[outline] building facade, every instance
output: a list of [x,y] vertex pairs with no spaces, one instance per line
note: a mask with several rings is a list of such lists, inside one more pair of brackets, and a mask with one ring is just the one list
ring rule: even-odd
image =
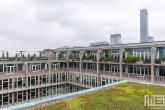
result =
[[[140,43],[126,44],[122,44],[105,46],[95,47],[70,48],[46,49],[43,50],[44,58],[40,57],[32,58],[6,58],[0,59],[0,108],[11,106],[18,104],[25,103],[37,100],[43,100],[49,97],[56,97],[57,95],[64,94],[71,92],[74,92],[86,89],[104,85],[120,81],[121,80],[133,80],[141,82],[150,82],[156,84],[165,84],[165,41],[159,42]],[[138,61],[130,63],[123,62],[123,59],[129,57],[129,56],[140,57]],[[101,59],[106,57],[113,57],[113,60],[110,61],[102,60]]]
[[140,42],[149,42],[148,37],[149,33],[148,35],[148,14],[147,9],[143,9],[141,10],[140,11]]

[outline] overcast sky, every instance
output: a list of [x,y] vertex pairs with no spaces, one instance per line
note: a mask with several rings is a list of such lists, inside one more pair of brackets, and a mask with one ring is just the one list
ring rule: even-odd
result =
[[148,10],[149,20],[149,34],[154,37],[154,40],[157,41],[165,40],[165,11],[165,0],[0,0],[0,50],[8,50],[10,55],[14,55],[15,51],[19,51],[21,50],[33,52],[49,48],[52,49],[59,47],[66,46],[89,46],[90,43],[94,42],[109,41],[110,33],[110,24],[111,26],[111,33],[114,34],[114,29],[121,34],[123,43],[140,42],[140,9],[144,8]]

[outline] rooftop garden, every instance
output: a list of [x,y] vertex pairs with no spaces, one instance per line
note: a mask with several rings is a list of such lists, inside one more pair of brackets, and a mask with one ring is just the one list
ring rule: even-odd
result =
[[20,61],[33,60],[47,60],[47,58],[42,57],[42,55],[40,52],[38,57],[37,55],[36,57],[35,53],[34,55],[30,55],[29,52],[26,57],[25,54],[21,53],[23,52],[21,50],[18,57],[18,53],[16,53],[14,57],[10,57],[9,54],[8,50],[6,53],[6,56],[3,51],[2,56],[0,59],[0,61]]
[[120,84],[115,87],[110,88],[99,91],[93,93],[82,95],[72,99],[69,99],[53,103],[49,103],[48,105],[36,107],[31,110],[151,110],[151,107],[147,106],[144,106],[144,95],[154,95],[152,94],[159,95],[165,95],[165,87],[160,86],[148,85],[144,84],[140,84],[129,82],[130,83],[126,83]]
[[84,60],[92,60],[93,58],[93,56],[92,55],[88,55],[88,56],[83,55],[82,58]]
[[108,57],[100,57],[100,61],[104,61],[105,62],[110,61],[114,61],[116,59],[112,56]]
[[123,61],[126,63],[133,63],[137,61],[140,61],[141,57],[129,56],[127,57],[125,57]]

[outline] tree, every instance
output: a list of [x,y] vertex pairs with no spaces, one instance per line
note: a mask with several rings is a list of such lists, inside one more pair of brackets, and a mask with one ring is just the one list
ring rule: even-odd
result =
[[6,54],[6,58],[9,58],[9,54],[7,50]]
[[2,58],[4,58],[4,53],[2,53]]
[[28,57],[30,60],[30,54],[28,52]]
[[15,55],[15,58],[17,58],[17,52]]
[[42,56],[41,51],[39,54],[39,58],[43,57]]
[[22,58],[24,58],[24,54],[23,53]]

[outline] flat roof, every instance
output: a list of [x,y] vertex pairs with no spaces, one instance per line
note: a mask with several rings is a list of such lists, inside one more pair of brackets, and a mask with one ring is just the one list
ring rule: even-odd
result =
[[158,47],[165,46],[165,41],[156,41],[152,42],[148,42],[138,43],[133,43],[119,44],[110,45],[104,46],[100,46],[94,47],[88,46],[80,48],[74,48],[60,49],[54,49],[55,52],[59,52],[70,51],[74,51],[89,50],[96,50],[103,49],[118,48],[134,48],[139,46],[142,47],[148,47],[157,46]]

